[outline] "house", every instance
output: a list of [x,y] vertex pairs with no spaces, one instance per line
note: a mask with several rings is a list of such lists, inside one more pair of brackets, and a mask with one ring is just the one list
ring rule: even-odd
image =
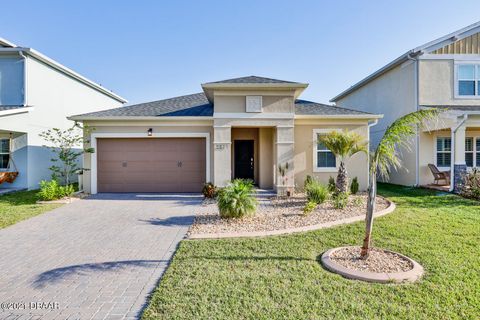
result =
[[0,184],[0,189],[37,189],[42,179],[50,179],[51,173],[48,169],[51,165],[51,151],[44,147],[46,141],[39,137],[40,133],[53,127],[66,129],[75,124],[65,117],[73,113],[88,112],[117,107],[123,104],[126,100],[33,49],[19,46],[0,38],[0,171],[18,171],[18,176],[12,183],[4,182]]
[[[333,130],[348,130],[358,132],[368,140],[369,126],[373,124],[382,116],[298,99],[309,84],[252,76],[201,84],[203,92],[163,100],[144,103],[97,112],[71,116],[70,120],[82,122],[94,130],[89,133],[90,147],[96,149],[94,153],[85,155],[84,162],[88,170],[84,177],[84,190],[93,194],[99,192],[199,192],[204,182],[212,182],[218,186],[224,186],[234,178],[252,179],[260,188],[277,190],[281,194],[303,185],[306,175],[313,175],[326,182],[330,176],[335,176],[339,163],[332,153],[317,142],[317,136]],[[358,153],[346,165],[351,177],[358,177],[362,189],[366,188],[368,182],[367,155]]]
[[463,173],[473,167],[480,167],[480,21],[467,27],[408,51],[399,57],[331,99],[338,107],[353,108],[361,111],[386,114],[371,132],[372,145],[378,142],[388,125],[398,118],[408,113],[424,108],[439,108],[443,111],[438,122],[429,125],[427,129],[419,130],[413,141],[413,148],[409,150],[402,150],[403,168],[392,173],[390,179],[392,183],[404,185],[430,185],[434,180],[427,164],[435,164],[440,170],[454,172],[449,186],[450,190],[460,185]]

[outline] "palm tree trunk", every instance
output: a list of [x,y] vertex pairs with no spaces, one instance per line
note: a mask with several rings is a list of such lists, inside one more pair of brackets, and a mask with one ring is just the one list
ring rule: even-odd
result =
[[374,170],[371,171],[374,171],[370,173],[370,180],[368,192],[368,201],[367,206],[366,223],[365,236],[361,252],[361,258],[364,259],[368,258],[371,242],[371,238],[373,223],[373,214],[375,210],[375,200],[377,192],[376,187],[377,187],[376,178],[376,174]]
[[341,161],[340,164],[338,171],[336,184],[336,188],[338,192],[340,192],[344,193],[348,191],[348,175],[347,170],[343,161]]

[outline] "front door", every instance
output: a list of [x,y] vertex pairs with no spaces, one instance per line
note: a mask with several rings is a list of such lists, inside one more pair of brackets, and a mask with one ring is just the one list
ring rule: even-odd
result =
[[249,179],[254,180],[254,140],[234,140],[234,174],[235,178]]

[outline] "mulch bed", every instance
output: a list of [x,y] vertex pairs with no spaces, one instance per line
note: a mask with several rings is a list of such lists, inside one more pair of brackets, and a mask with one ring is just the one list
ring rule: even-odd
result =
[[[195,221],[188,233],[192,235],[197,234],[244,232],[265,231],[281,230],[320,224],[357,216],[364,215],[366,211],[367,197],[367,193],[360,193],[349,197],[348,206],[344,209],[335,209],[331,200],[328,200],[319,206],[312,212],[306,215],[302,212],[307,200],[304,194],[299,193],[289,198],[279,198],[275,197],[268,199],[259,199],[257,210],[254,216],[240,219],[221,219],[218,212],[218,209],[214,201],[205,201],[202,207],[196,214]],[[376,212],[383,210],[389,206],[389,202],[381,197],[377,197],[376,202]]]
[[330,255],[330,259],[334,262],[346,268],[359,271],[381,273],[392,273],[405,272],[413,269],[413,265],[410,261],[399,255],[392,252],[385,251],[381,249],[372,248],[367,259],[364,260],[360,258],[361,247],[346,247],[335,251]]

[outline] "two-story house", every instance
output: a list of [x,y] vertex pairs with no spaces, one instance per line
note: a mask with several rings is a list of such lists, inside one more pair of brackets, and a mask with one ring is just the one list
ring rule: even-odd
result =
[[126,100],[31,48],[21,47],[0,38],[0,172],[4,177],[6,172],[17,172],[18,176],[10,182],[4,180],[0,185],[0,189],[37,189],[42,179],[50,179],[51,173],[48,169],[51,165],[52,155],[48,148],[43,147],[46,143],[38,134],[50,128],[66,129],[75,124],[65,117],[74,113],[95,111],[121,106]]
[[[231,179],[238,178],[252,179],[261,189],[276,189],[280,193],[291,191],[296,186],[302,186],[306,175],[315,176],[326,183],[330,176],[335,176],[339,162],[332,153],[317,141],[319,136],[333,130],[346,130],[358,132],[368,140],[370,127],[382,116],[298,99],[301,93],[307,88],[308,84],[253,76],[201,84],[203,92],[189,95],[73,116],[68,119],[82,122],[94,129],[90,134],[90,144],[97,152],[85,155],[84,164],[91,169],[84,178],[84,190],[93,194],[99,192],[199,192],[204,182],[212,182],[218,186],[225,186]],[[351,177],[358,177],[362,190],[368,185],[368,163],[366,154],[356,154],[346,165]]]
[[451,191],[460,183],[462,174],[470,168],[480,167],[480,21],[467,27],[408,51],[396,59],[339,94],[330,100],[340,107],[353,108],[361,111],[386,114],[371,131],[372,144],[377,143],[387,128],[393,121],[406,114],[424,108],[439,108],[444,111],[437,123],[433,123],[418,132],[412,143],[412,150],[400,150],[403,161],[403,168],[391,173],[390,182],[403,185],[430,185],[434,180],[428,165],[433,164],[441,171],[454,173],[447,183]]

